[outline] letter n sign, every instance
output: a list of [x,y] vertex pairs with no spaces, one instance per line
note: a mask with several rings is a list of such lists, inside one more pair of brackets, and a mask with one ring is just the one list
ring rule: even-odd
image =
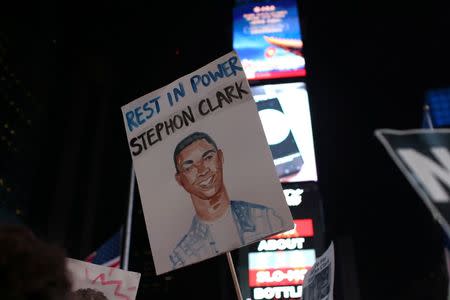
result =
[[440,129],[423,129],[399,131],[398,130],[380,129],[375,131],[376,136],[386,149],[391,157],[423,200],[432,213],[432,214],[443,227],[449,237],[450,235],[450,142],[450,129],[442,128]]

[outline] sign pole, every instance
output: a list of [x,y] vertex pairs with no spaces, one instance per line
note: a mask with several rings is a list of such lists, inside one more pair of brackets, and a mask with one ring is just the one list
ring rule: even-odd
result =
[[128,206],[126,222],[124,233],[125,234],[122,253],[123,257],[121,261],[121,268],[124,270],[128,270],[129,257],[130,247],[131,229],[132,223],[132,218],[134,199],[135,179],[135,175],[133,163],[131,163],[130,184],[129,191]]
[[239,284],[232,258],[231,254],[228,250],[226,253],[228,263],[231,273],[235,289],[237,297],[238,300],[243,300],[243,299]]
[[434,129],[434,128],[431,118],[430,114],[429,107],[428,105],[424,105],[424,111],[426,119],[427,125],[428,125],[430,129]]

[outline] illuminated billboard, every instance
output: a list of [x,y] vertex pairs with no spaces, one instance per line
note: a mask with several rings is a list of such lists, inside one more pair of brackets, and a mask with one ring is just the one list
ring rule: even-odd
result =
[[302,286],[305,274],[313,265],[316,259],[316,253],[314,249],[303,249],[307,238],[312,238],[314,235],[313,223],[312,219],[296,219],[294,229],[270,237],[259,242],[255,252],[248,252],[248,287],[251,289],[252,299],[272,299],[276,298],[291,299],[300,298],[302,294]]
[[[432,123],[432,127],[441,128],[450,128],[450,87],[448,88],[433,89],[426,92],[426,103],[429,109],[429,115]],[[430,127],[430,124],[426,124],[425,128],[426,127]]]
[[281,182],[290,182],[317,181],[317,176],[314,145],[310,112],[308,95],[304,83],[287,83],[283,84],[275,84],[256,86],[252,87],[253,96],[256,102],[259,114],[269,146],[271,151],[278,176]]
[[296,77],[305,76],[305,60],[303,54],[303,43],[301,33],[297,1],[291,0],[274,0],[272,1],[238,1],[233,10],[233,47],[238,54],[242,62],[246,75],[249,80],[259,80]]
[[291,230],[276,234],[251,245],[240,249],[238,259],[238,271],[241,290],[244,298],[248,300],[269,299],[301,299],[303,291],[303,282],[305,274],[314,265],[317,256],[323,253],[326,244],[322,210],[322,202],[318,187],[317,182],[295,182],[293,183],[282,183],[286,198],[293,216],[295,227]]
[[269,252],[259,252],[249,253],[249,287],[275,286],[300,285],[303,283],[304,276],[309,269],[313,266],[316,257],[314,249],[308,249],[306,250],[296,250]]

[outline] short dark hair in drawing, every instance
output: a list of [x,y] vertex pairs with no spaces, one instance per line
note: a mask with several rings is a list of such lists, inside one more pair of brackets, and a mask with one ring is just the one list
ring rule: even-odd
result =
[[108,298],[100,291],[94,289],[88,288],[84,288],[86,289],[80,289],[74,292],[73,293],[73,300],[108,300]]
[[180,152],[193,143],[198,140],[205,139],[209,144],[213,145],[215,149],[218,149],[217,145],[213,139],[207,134],[203,132],[194,132],[186,137],[178,143],[174,150],[173,157],[174,164],[177,172],[178,174],[178,168],[176,159]]

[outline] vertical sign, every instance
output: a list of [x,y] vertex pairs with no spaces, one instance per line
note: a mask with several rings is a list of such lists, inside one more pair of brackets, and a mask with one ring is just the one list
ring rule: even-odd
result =
[[238,56],[233,51],[168,85],[139,98],[122,107],[123,118],[138,183],[140,195],[156,272],[160,274],[193,264],[252,243],[274,234],[292,229],[294,224],[273,164],[271,155],[253,97]]

